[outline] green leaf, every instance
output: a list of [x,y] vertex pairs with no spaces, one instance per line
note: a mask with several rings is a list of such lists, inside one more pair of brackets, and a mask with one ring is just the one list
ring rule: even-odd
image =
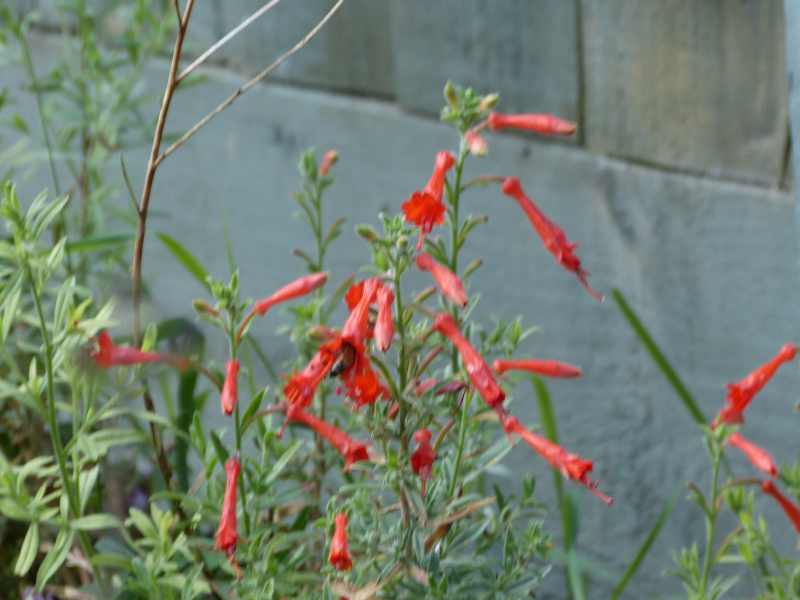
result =
[[135,238],[136,232],[132,230],[126,230],[88,237],[72,242],[66,244],[66,250],[68,253],[79,252],[83,252],[111,247],[127,243]]
[[265,483],[268,484],[275,480],[280,474],[297,451],[302,447],[304,443],[301,439],[291,444],[288,448],[284,450],[281,456],[273,466],[266,478]]
[[85,531],[103,529],[121,528],[121,523],[117,518],[111,515],[105,514],[94,514],[71,520],[69,524],[72,529]]
[[193,255],[174,239],[163,233],[157,233],[156,235],[162,242],[165,246],[189,273],[203,285],[207,289],[211,292],[211,288],[206,280],[209,276],[208,272]]
[[667,518],[671,512],[678,497],[683,489],[683,484],[672,496],[656,522],[653,528],[638,551],[636,556],[619,582],[612,595],[610,600],[616,600],[620,596],[635,573],[660,532]]
[[618,289],[614,288],[612,294],[621,311],[640,340],[650,354],[653,360],[660,369],[682,401],[693,418],[700,424],[704,424],[708,422],[698,407],[697,403],[639,319]]
[[76,532],[73,530],[62,529],[58,534],[52,550],[47,555],[40,566],[37,575],[35,588],[37,593],[41,592],[44,586],[58,570],[64,562],[73,543]]
[[211,431],[210,435],[216,454],[219,459],[220,463],[224,466],[227,462],[230,455],[215,432]]
[[14,569],[14,574],[18,576],[23,576],[28,572],[34,561],[38,550],[39,538],[38,523],[34,522],[29,528],[22,545],[21,551]]
[[32,228],[32,235],[34,239],[38,239],[51,222],[58,216],[70,197],[66,196],[57,200],[45,208],[36,220],[36,221]]

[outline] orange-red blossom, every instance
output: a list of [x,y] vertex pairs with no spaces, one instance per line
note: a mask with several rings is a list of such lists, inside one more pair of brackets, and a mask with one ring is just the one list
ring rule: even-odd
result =
[[226,364],[226,375],[221,395],[221,403],[222,411],[227,415],[232,415],[237,402],[238,396],[237,378],[240,365],[239,360],[229,360]]
[[[762,492],[772,496],[780,504],[786,515],[791,522],[795,530],[800,534],[800,509],[794,504],[779,492],[773,482],[769,479],[762,482]],[[797,545],[800,546],[800,539]]]
[[447,313],[439,313],[434,320],[434,329],[452,341],[461,356],[472,384],[487,404],[502,417],[506,414],[503,408],[503,402],[505,398],[505,394],[495,380],[489,368],[481,356],[461,333],[451,315]]
[[492,370],[499,374],[502,374],[510,370],[521,370],[549,377],[558,378],[582,378],[583,374],[580,368],[569,364],[551,360],[529,359],[510,360],[496,359],[492,366]]
[[180,370],[187,370],[190,361],[185,357],[176,357],[171,355],[153,352],[146,352],[136,348],[116,346],[107,331],[101,331],[95,341],[99,347],[91,353],[91,357],[94,361],[95,367],[100,368],[108,368],[114,366],[129,366],[139,364],[165,362],[171,364]]
[[267,298],[256,302],[253,307],[253,312],[262,317],[272,306],[280,303],[303,296],[319,288],[327,281],[328,272],[321,272],[302,277],[284,286]]
[[604,298],[589,286],[587,279],[591,274],[582,268],[580,261],[573,251],[578,248],[579,244],[574,244],[569,241],[560,227],[548,219],[541,211],[524,193],[517,178],[509,177],[502,184],[502,192],[514,198],[523,210],[547,249],[566,270],[574,272],[588,292],[601,303]]
[[792,344],[785,344],[774,358],[751,373],[744,379],[739,382],[727,385],[728,391],[725,405],[711,425],[712,429],[721,423],[736,424],[744,424],[743,413],[753,398],[775,374],[781,365],[794,359],[797,351]]
[[773,477],[778,477],[777,469],[772,458],[768,452],[744,438],[739,432],[734,432],[728,438],[728,443],[733,447],[737,448],[742,451],[754,467]]
[[368,443],[355,441],[344,432],[327,422],[307,412],[298,406],[288,406],[286,410],[287,417],[289,421],[305,424],[324,438],[341,454],[345,461],[344,471],[348,470],[355,462],[370,460],[367,450]]
[[515,416],[507,416],[502,422],[503,428],[509,436],[513,433],[520,437],[564,476],[585,486],[589,491],[610,506],[613,499],[597,490],[598,484],[587,475],[593,468],[593,461],[580,458],[577,454],[571,454],[556,444],[524,428]]
[[551,135],[570,135],[574,133],[576,128],[575,124],[548,114],[511,114],[490,113],[487,119],[487,123],[492,131],[495,131],[507,128],[514,128],[539,133]]
[[347,522],[347,518],[344,513],[340,513],[335,518],[335,530],[331,544],[331,549],[328,560],[333,567],[339,571],[348,571],[352,566],[352,561],[349,554],[346,528]]
[[387,287],[382,287],[377,291],[378,313],[376,323],[374,329],[374,341],[379,350],[384,353],[390,348],[394,333],[394,325],[392,317],[392,303],[395,298],[393,291]]
[[467,305],[468,301],[468,297],[462,282],[452,271],[436,262],[429,254],[422,252],[416,257],[416,266],[421,270],[430,272],[444,296],[459,306],[463,307]]
[[419,475],[422,481],[422,496],[424,497],[426,489],[426,480],[431,478],[433,463],[437,454],[433,449],[430,443],[432,436],[428,429],[420,429],[414,433],[414,439],[418,446],[411,457],[411,464],[413,472]]
[[422,240],[424,235],[431,232],[434,226],[440,226],[444,221],[444,216],[446,212],[446,208],[442,201],[444,184],[447,171],[455,164],[455,159],[451,153],[444,151],[437,154],[434,172],[423,192],[418,191],[414,192],[409,200],[401,205],[401,209],[405,217],[405,221],[421,228],[417,251],[421,248]]
[[237,534],[237,517],[236,513],[237,503],[237,481],[241,471],[241,465],[238,459],[238,454],[234,454],[225,465],[226,475],[226,487],[219,527],[216,536],[215,550],[221,549],[229,558],[230,563],[235,567],[239,581],[243,577],[235,558],[236,543],[241,540]]
[[330,169],[338,160],[338,152],[332,149],[327,151],[323,156],[323,158],[318,170],[318,171],[321,176],[325,176],[329,173]]

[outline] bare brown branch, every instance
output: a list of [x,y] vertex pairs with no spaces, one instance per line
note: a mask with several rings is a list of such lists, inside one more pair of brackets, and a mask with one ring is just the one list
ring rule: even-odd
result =
[[215,109],[197,123],[179,139],[175,142],[160,156],[155,161],[155,166],[159,165],[165,158],[171,154],[211,120],[234,102],[242,95],[263,79],[299,50],[307,44],[338,10],[345,0],[339,0],[320,22],[290,50],[259,74],[241,87]]

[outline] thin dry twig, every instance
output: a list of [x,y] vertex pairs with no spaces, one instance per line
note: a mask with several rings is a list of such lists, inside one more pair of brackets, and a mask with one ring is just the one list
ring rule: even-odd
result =
[[253,78],[235,92],[215,109],[204,117],[160,155],[155,161],[156,167],[167,157],[196,133],[211,120],[229,106],[242,95],[263,79],[299,50],[307,44],[338,10],[345,0],[339,0],[320,22],[290,50],[259,74]]
[[238,34],[265,14],[272,8],[283,0],[272,0],[260,9],[252,14],[239,25],[214,44],[183,70],[176,80],[176,84],[180,84],[186,77],[211,56],[219,50]]

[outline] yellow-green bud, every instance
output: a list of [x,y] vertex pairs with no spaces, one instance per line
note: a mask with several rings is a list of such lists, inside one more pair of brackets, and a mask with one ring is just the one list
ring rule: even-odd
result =
[[450,80],[448,80],[445,86],[444,91],[444,96],[449,105],[454,109],[458,110],[459,106],[457,93],[455,89]]

